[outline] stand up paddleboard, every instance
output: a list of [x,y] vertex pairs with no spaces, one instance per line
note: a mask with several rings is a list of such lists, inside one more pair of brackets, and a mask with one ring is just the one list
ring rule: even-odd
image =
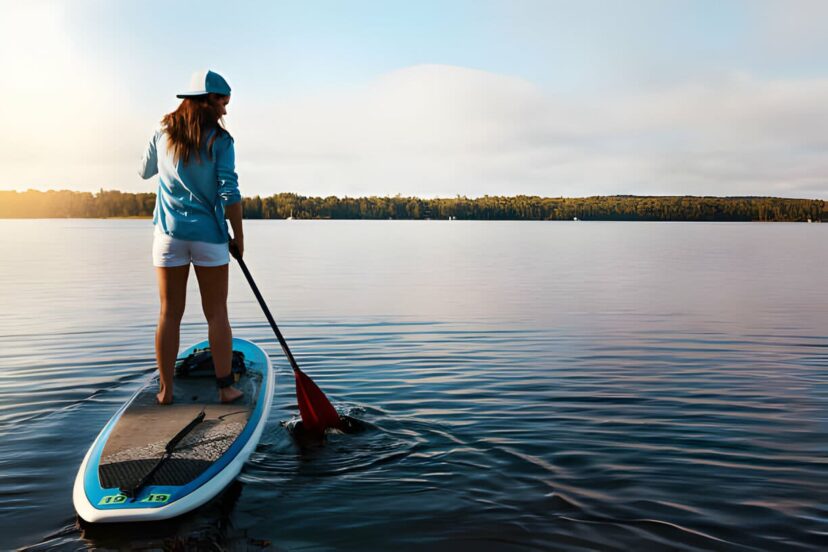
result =
[[177,362],[173,405],[156,405],[157,374],[117,412],[99,434],[84,458],[74,483],[73,500],[76,511],[86,522],[113,522],[161,520],[180,515],[201,506],[219,493],[233,481],[258,443],[271,406],[274,382],[273,370],[267,354],[253,342],[233,338],[234,372],[237,377],[236,387],[245,393],[241,399],[231,404],[219,404],[214,374],[206,340],[183,351]]

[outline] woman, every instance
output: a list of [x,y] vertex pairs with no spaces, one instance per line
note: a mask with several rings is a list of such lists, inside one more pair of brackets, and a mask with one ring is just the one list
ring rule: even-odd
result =
[[238,188],[233,139],[224,128],[223,117],[230,99],[230,88],[224,78],[211,70],[193,74],[189,91],[176,95],[183,100],[177,109],[163,117],[160,129],[154,134],[142,159],[138,173],[146,180],[158,173],[159,183],[153,221],[155,226],[153,257],[160,293],[161,307],[155,342],[157,363],[160,375],[160,387],[157,397],[158,404],[170,404],[173,399],[173,374],[179,347],[180,322],[184,312],[189,265],[194,265],[206,319],[220,402],[231,402],[240,398],[243,394],[233,386],[232,363],[232,333],[227,314],[228,270],[229,259],[227,217],[233,229],[232,243],[242,255],[244,249],[241,198]]

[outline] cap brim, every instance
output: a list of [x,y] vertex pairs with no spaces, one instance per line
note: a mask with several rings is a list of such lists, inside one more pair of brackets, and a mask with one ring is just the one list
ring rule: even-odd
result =
[[208,92],[204,91],[199,91],[197,92],[189,92],[178,94],[175,96],[178,98],[184,98],[191,97],[204,96],[208,94]]

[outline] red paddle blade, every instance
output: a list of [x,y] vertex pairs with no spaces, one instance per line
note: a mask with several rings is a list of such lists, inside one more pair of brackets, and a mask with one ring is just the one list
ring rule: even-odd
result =
[[328,428],[339,428],[341,423],[337,412],[325,395],[313,381],[299,369],[294,369],[297,399],[304,430],[321,433]]

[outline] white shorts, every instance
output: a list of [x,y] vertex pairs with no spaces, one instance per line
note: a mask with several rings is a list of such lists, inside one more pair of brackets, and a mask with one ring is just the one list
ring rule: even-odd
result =
[[157,267],[174,267],[188,265],[191,261],[195,266],[214,267],[229,264],[230,259],[228,243],[221,244],[197,241],[191,241],[174,238],[164,233],[156,227],[155,229],[152,252],[153,256],[153,265]]

